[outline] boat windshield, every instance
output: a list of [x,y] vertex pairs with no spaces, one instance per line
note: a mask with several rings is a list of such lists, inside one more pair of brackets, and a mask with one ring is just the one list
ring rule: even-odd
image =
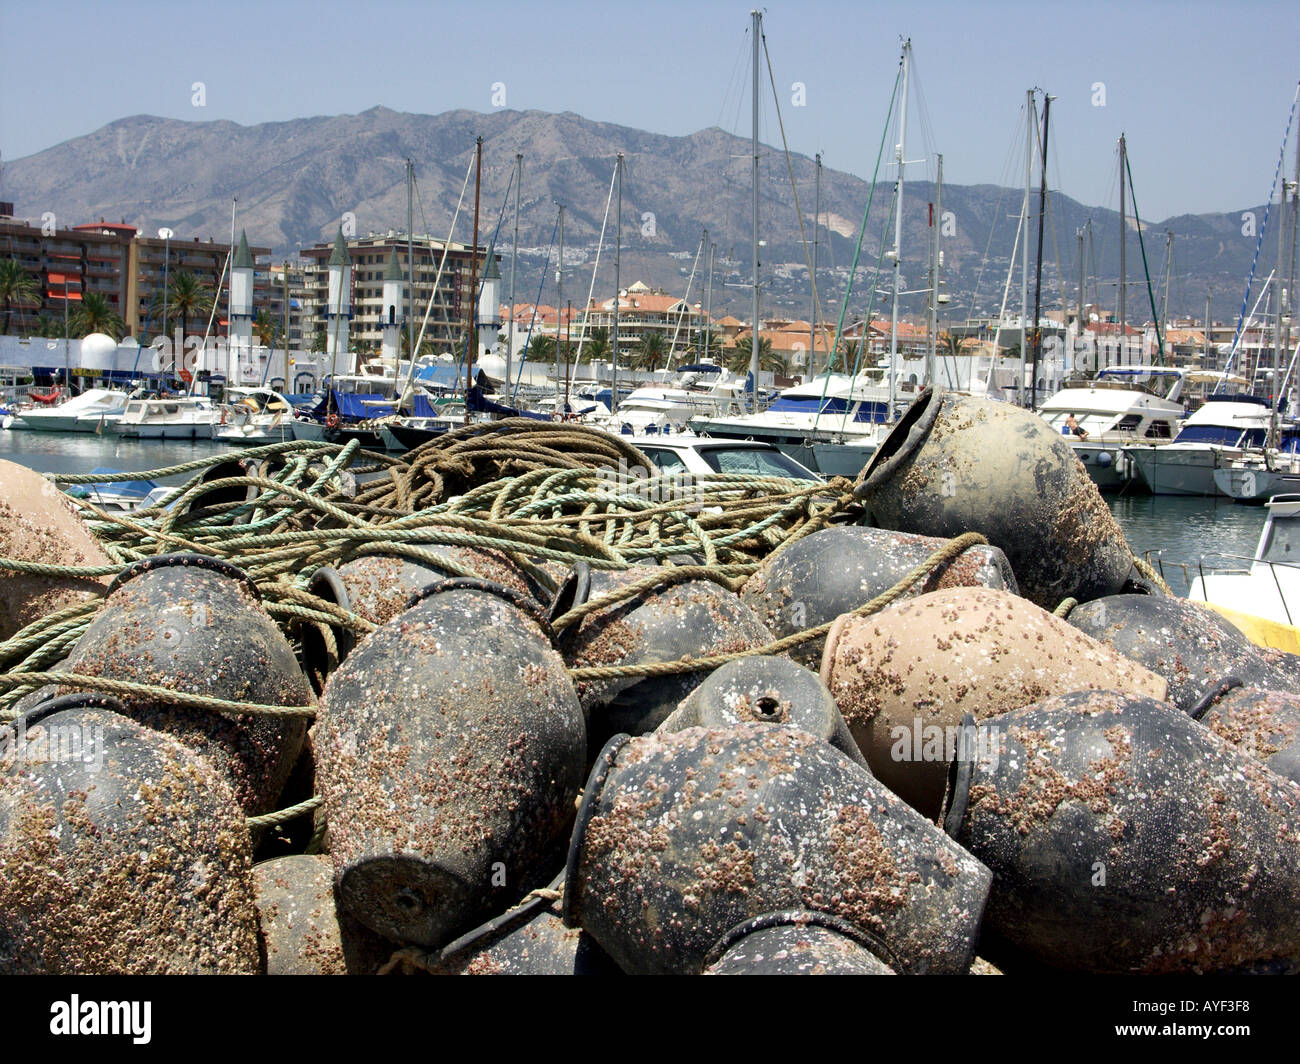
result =
[[817,480],[816,476],[780,451],[766,448],[726,447],[724,448],[701,448],[700,455],[714,472],[729,474],[746,474],[770,477],[780,477],[802,480]]
[[1174,387],[1183,377],[1182,372],[1148,367],[1113,367],[1100,371],[1092,384],[1107,387],[1121,387],[1134,389],[1161,397],[1167,397]]
[[1274,515],[1270,527],[1267,537],[1260,550],[1260,560],[1300,566],[1300,514],[1288,516]]
[[1175,442],[1182,443],[1198,443],[1232,447],[1258,447],[1264,444],[1266,430],[1262,428],[1247,429],[1244,433],[1241,427],[1212,425],[1188,425],[1181,429]]

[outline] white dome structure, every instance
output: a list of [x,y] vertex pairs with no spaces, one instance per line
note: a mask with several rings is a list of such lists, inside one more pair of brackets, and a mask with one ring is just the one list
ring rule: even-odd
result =
[[107,371],[115,369],[115,357],[118,347],[117,342],[105,334],[96,332],[89,334],[80,341],[81,366],[84,370]]

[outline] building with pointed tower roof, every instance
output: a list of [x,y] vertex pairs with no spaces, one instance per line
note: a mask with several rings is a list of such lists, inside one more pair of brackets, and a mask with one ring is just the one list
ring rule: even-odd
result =
[[497,343],[502,325],[500,310],[501,288],[501,276],[495,255],[489,259],[482,279],[476,320],[478,339],[478,356],[490,353]]
[[254,365],[252,359],[252,326],[254,315],[254,278],[255,266],[245,233],[241,230],[240,240],[233,258],[230,272],[228,338],[225,366],[221,367],[230,383],[239,384],[260,378],[260,372]]
[[406,278],[399,266],[395,249],[391,249],[388,263],[383,275],[381,325],[381,357],[396,364],[400,357],[401,347],[401,334],[406,322]]
[[352,265],[347,246],[340,226],[328,263],[327,295],[324,316],[326,332],[326,351],[330,356],[334,372],[349,374],[356,372],[356,360],[349,357],[349,333],[352,316]]
[[[410,286],[409,248],[414,254],[414,298],[404,304],[413,307],[415,333],[424,325],[424,350],[454,353],[463,337],[470,294],[471,252],[467,245],[418,234],[412,239],[404,232],[391,231],[345,240],[352,271],[350,341],[359,353],[381,352],[388,301],[384,294],[387,268],[395,254],[402,280]],[[327,328],[329,261],[336,253],[337,241],[302,249],[306,336]],[[487,248],[479,248],[479,279],[486,275]],[[411,312],[398,305],[397,314],[406,320]]]

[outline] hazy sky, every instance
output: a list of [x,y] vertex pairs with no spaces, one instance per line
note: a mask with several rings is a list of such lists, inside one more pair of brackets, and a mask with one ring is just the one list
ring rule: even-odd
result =
[[[676,135],[715,125],[749,135],[749,5],[705,0],[646,2],[402,0],[190,4],[136,0],[108,3],[0,0],[0,156],[15,160],[128,115],[144,113],[193,120],[229,119],[244,124],[364,110],[378,103],[399,111],[432,114],[460,107],[489,112],[502,101],[513,110],[573,111],[590,118]],[[1026,88],[1040,85],[1055,96],[1051,137],[1052,186],[1089,205],[1116,206],[1115,141],[1126,131],[1141,213],[1154,222],[1182,212],[1228,211],[1263,202],[1269,189],[1300,72],[1300,3],[1294,0],[1076,2],[854,3],[843,0],[781,1],[765,8],[764,28],[792,150],[824,153],[825,165],[870,179],[903,37],[911,36],[922,99],[912,104],[907,158],[943,152],[945,182],[1017,184],[1023,179],[1023,147],[1014,146]],[[764,140],[780,142],[764,68]],[[194,106],[194,82],[203,82],[204,106]]]

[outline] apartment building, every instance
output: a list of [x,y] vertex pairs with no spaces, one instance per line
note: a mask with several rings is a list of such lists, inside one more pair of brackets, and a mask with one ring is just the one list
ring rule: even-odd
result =
[[[467,245],[418,234],[410,241],[405,233],[390,232],[345,240],[352,271],[352,318],[350,324],[350,347],[359,352],[378,352],[382,338],[382,321],[387,317],[383,299],[383,279],[391,257],[395,255],[402,277],[410,277],[409,252],[414,250],[414,321],[417,334],[428,309],[428,324],[424,334],[435,352],[451,350],[461,340],[472,300],[471,286],[472,253]],[[325,330],[328,298],[328,262],[335,246],[333,240],[301,251],[301,305],[300,327],[305,346],[311,347]],[[405,321],[412,312],[408,284],[401,285],[406,305],[396,308],[397,319]],[[483,282],[486,272],[486,248],[479,249],[478,280]],[[440,280],[437,272],[446,254]]]
[[[181,272],[191,273],[217,290],[230,249],[228,244],[197,238],[164,238],[143,236],[135,225],[101,221],[60,228],[49,218],[33,223],[13,217],[13,204],[0,204],[0,257],[15,259],[39,281],[40,306],[15,308],[12,332],[20,334],[34,331],[41,317],[59,320],[76,308],[88,293],[100,294],[123,321],[125,335],[148,341],[163,332],[161,303],[166,283]],[[256,307],[266,304],[270,279],[264,265],[255,269],[254,296]],[[225,335],[224,298],[219,302],[213,335]],[[269,247],[250,248],[255,260],[268,258]],[[166,322],[169,332],[176,325]]]

